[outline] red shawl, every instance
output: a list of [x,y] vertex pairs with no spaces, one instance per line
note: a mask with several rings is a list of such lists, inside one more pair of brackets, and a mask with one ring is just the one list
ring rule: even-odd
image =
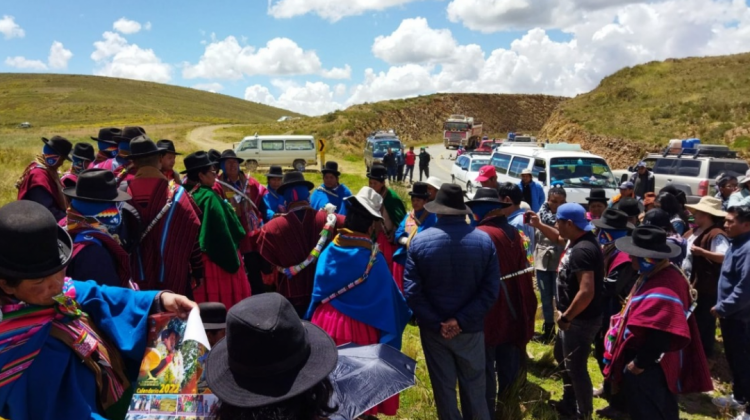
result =
[[198,240],[201,224],[199,211],[185,189],[176,185],[172,189],[167,180],[162,177],[137,177],[129,182],[128,193],[133,197],[129,202],[140,213],[142,230],[146,229],[165,206],[169,196],[175,196],[175,201],[169,211],[163,215],[154,227],[145,237],[131,259],[133,277],[142,290],[170,290],[182,295],[186,292],[189,284],[190,268],[190,258]]
[[619,383],[626,364],[625,356],[626,350],[637,351],[645,340],[644,328],[660,330],[671,334],[670,349],[663,357],[660,364],[664,372],[670,391],[675,394],[695,393],[710,391],[713,387],[705,355],[702,349],[698,327],[694,316],[685,318],[691,303],[688,282],[676,268],[670,266],[657,272],[642,282],[637,283],[620,320],[618,337],[614,345],[614,352],[611,364],[605,372],[612,383]]
[[[503,344],[512,344],[523,349],[533,336],[534,332],[534,324],[537,307],[537,299],[534,291],[532,273],[526,273],[501,281],[499,296],[485,317],[485,342],[487,346],[495,346]],[[491,217],[483,219],[477,228],[489,235],[496,247],[501,276],[511,274],[526,269],[528,265],[527,254],[520,236],[506,221],[507,228],[515,234],[511,240],[501,226],[505,218]]]
[[[261,256],[272,265],[285,268],[296,265],[304,261],[315,247],[326,222],[327,213],[323,211],[316,211],[310,208],[295,211],[273,219],[263,226],[258,236],[257,242]],[[286,278],[283,274],[277,272],[277,291],[303,313],[307,311],[311,298],[313,287],[317,261],[315,261],[291,279]],[[343,216],[338,216],[337,227],[343,226]],[[335,227],[328,238],[334,238],[336,234]],[[298,216],[303,216],[301,221]]]
[[[75,259],[78,254],[86,247],[92,245],[96,246],[95,242],[85,239],[89,236],[101,242],[103,247],[111,254],[116,265],[117,272],[121,282],[121,287],[130,288],[129,284],[131,277],[130,258],[127,252],[123,249],[121,245],[110,236],[93,228],[82,227],[82,228],[67,231],[74,240],[71,259]],[[86,232],[83,240],[77,240],[78,233]]]
[[41,187],[46,191],[54,198],[59,209],[64,213],[67,208],[67,202],[62,190],[62,184],[56,172],[52,169],[46,167],[37,162],[33,162],[25,169],[24,174],[17,184],[18,192],[17,200],[22,200],[32,188]]
[[[223,192],[224,196],[231,202],[236,211],[242,226],[247,235],[240,241],[239,248],[240,253],[243,254],[258,251],[257,238],[263,218],[263,214],[259,210],[263,204],[263,197],[267,191],[258,181],[251,177],[247,177],[244,173],[241,173],[240,182],[245,187],[243,193],[249,197],[255,205],[255,208],[245,200],[241,201],[239,207],[235,206],[236,202],[233,199],[235,193],[229,189]],[[223,173],[220,180],[232,184]],[[214,185],[221,185],[217,183]]]

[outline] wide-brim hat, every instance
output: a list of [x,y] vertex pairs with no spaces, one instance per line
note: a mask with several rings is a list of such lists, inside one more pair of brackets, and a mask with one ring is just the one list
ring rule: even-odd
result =
[[157,155],[163,153],[163,150],[158,147],[148,136],[144,135],[135,138],[131,140],[130,145],[130,154],[126,158],[130,159],[134,159]]
[[726,217],[727,213],[722,208],[722,200],[715,197],[703,196],[697,204],[689,204],[684,207],[692,211],[698,211],[709,214],[716,217]]
[[338,163],[334,161],[327,161],[325,164],[324,169],[321,170],[321,173],[325,175],[325,174],[330,173],[337,177],[339,177],[341,174],[338,169]]
[[203,326],[205,330],[212,330],[225,329],[226,327],[227,310],[225,304],[218,302],[203,302],[198,305]]
[[269,167],[269,172],[264,175],[268,178],[282,178],[283,174],[281,166],[274,165]]
[[94,147],[88,143],[84,143],[76,143],[73,149],[71,156],[80,159],[90,161],[94,161],[96,157]]
[[500,198],[497,190],[493,188],[487,188],[483,187],[477,189],[472,199],[466,202],[467,205],[486,203],[498,204],[501,207],[509,207],[511,203],[502,201]]
[[301,172],[297,171],[290,171],[283,175],[283,179],[282,183],[277,190],[278,194],[283,194],[286,189],[290,187],[301,186],[305,186],[308,190],[312,190],[314,188],[314,184],[311,182],[306,180]]
[[738,179],[738,184],[743,185],[749,182],[750,182],[750,170],[748,170],[744,176]]
[[417,182],[413,184],[412,189],[408,194],[413,197],[424,199],[429,199],[430,195],[428,188],[428,184],[423,182]]
[[111,171],[103,169],[88,169],[79,174],[76,186],[63,189],[63,193],[70,198],[101,202],[119,202],[131,199],[130,195],[120,189],[118,183],[117,179]]
[[343,200],[351,206],[355,206],[375,219],[382,219],[381,211],[383,200],[382,196],[370,187],[364,187],[354,196],[349,196]]
[[591,223],[596,227],[600,229],[611,230],[631,230],[635,229],[635,225],[629,222],[629,217],[625,212],[615,209],[609,208],[604,211],[601,218],[592,220]]
[[595,189],[591,189],[588,197],[586,197],[586,200],[590,202],[603,202],[607,203],[608,201],[605,190],[603,189],[597,188],[593,188]]
[[100,129],[97,137],[90,137],[92,140],[111,144],[115,145],[118,143],[114,139],[115,136],[122,136],[122,130],[118,128],[114,127],[104,128]]
[[428,212],[440,215],[464,215],[472,213],[471,209],[464,203],[463,192],[460,186],[452,184],[443,184],[438,191],[435,200],[432,201],[425,204],[425,208]]
[[185,174],[193,170],[197,170],[209,167],[213,167],[216,162],[211,161],[207,153],[203,151],[199,151],[186,156],[184,160],[185,170],[180,172],[181,174]]
[[383,183],[386,181],[387,171],[385,167],[381,165],[374,165],[370,168],[370,172],[367,174],[367,178],[375,180]]
[[146,131],[142,127],[136,126],[128,126],[123,128],[123,129],[119,135],[113,136],[113,140],[118,143],[125,142],[129,142],[134,139],[142,135],[146,135]]
[[660,260],[673,258],[681,254],[682,251],[679,245],[667,241],[667,232],[660,228],[655,226],[639,226],[633,232],[631,236],[624,237],[616,240],[615,245],[617,249],[630,255],[637,257],[658,259]]
[[235,151],[231,149],[228,149],[223,151],[219,157],[219,162],[226,160],[232,159],[237,160],[240,164],[244,162],[244,159],[237,157]]
[[212,392],[223,402],[242,408],[253,408],[282,402],[299,395],[313,387],[328,376],[338,363],[338,352],[334,342],[326,332],[309,322],[300,320],[290,303],[277,293],[264,293],[246,299],[233,306],[228,312],[226,337],[214,346],[208,356],[205,369],[206,381]]
[[71,262],[72,250],[72,240],[66,231],[58,224],[48,209],[36,202],[28,200],[19,200],[8,204],[0,208],[0,278],[9,279],[41,279],[63,270]]
[[176,149],[173,141],[166,139],[162,139],[158,141],[157,140],[156,145],[162,152],[169,153],[176,155],[183,155],[180,153],[176,152]]
[[443,183],[440,179],[434,176],[431,176],[427,178],[426,183],[430,186],[438,190],[440,189]]
[[209,149],[209,151],[207,152],[209,159],[217,165],[219,164],[221,158],[221,154],[218,150],[214,149]]
[[71,160],[70,153],[73,147],[72,143],[64,137],[56,135],[49,139],[43,137],[42,140],[45,144],[57,152],[62,158],[67,160]]

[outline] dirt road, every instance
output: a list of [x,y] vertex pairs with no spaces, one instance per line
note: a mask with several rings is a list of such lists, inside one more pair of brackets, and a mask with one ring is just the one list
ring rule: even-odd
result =
[[216,130],[234,126],[231,124],[224,124],[222,125],[202,126],[194,129],[187,134],[187,140],[192,143],[205,150],[214,149],[221,151],[231,148],[231,144],[225,143],[214,139],[214,134]]

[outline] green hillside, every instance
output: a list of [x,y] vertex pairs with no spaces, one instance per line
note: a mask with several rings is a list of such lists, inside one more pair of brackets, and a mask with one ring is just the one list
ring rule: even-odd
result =
[[29,121],[36,127],[42,127],[121,126],[135,123],[142,125],[179,123],[252,123],[274,121],[284,115],[298,115],[288,111],[243,100],[239,98],[188,88],[143,81],[105,77],[76,75],[2,73],[0,77],[0,127],[11,128],[24,121]]

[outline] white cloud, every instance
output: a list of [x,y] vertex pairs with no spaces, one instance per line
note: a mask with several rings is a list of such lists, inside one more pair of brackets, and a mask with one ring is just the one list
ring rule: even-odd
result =
[[213,83],[209,83],[199,84],[193,85],[192,88],[200,90],[203,90],[214,93],[220,92],[224,88],[220,83],[214,82]]
[[426,19],[421,17],[411,19],[405,19],[393,33],[387,36],[377,36],[372,47],[372,51],[375,56],[391,64],[420,63],[438,62],[451,57],[456,53],[457,43],[448,29],[431,29]]
[[7,66],[25,70],[42,71],[47,69],[47,65],[43,62],[39,60],[29,60],[24,57],[20,56],[14,57],[6,57],[5,63]]
[[49,67],[53,69],[66,69],[69,61],[72,58],[73,54],[70,50],[64,48],[64,45],[60,42],[54,41],[50,49],[50,52],[48,58]]
[[347,92],[347,86],[342,83],[335,85],[334,92],[335,96],[339,97],[344,96]]
[[276,98],[267,87],[256,84],[245,89],[245,99],[251,101],[256,102],[289,110],[308,115],[320,115],[328,113],[341,108],[341,104],[333,100],[334,93],[328,84],[321,82],[306,82],[304,86],[300,86],[293,82],[284,80],[275,80],[271,82],[277,87],[282,88],[282,93]]
[[[113,23],[113,29],[121,33],[126,34],[133,34],[137,33],[142,29],[142,25],[138,22],[122,17]],[[151,26],[150,22],[146,22],[147,27],[146,30],[149,30]]]
[[386,72],[376,72],[371,68],[366,69],[364,82],[355,87],[351,96],[347,101],[347,105],[365,102],[372,102],[390,99],[414,96],[424,93],[434,92],[435,84],[431,73],[431,68],[415,64],[407,64],[403,66],[392,67]]
[[324,19],[334,22],[348,16],[360,15],[366,12],[373,11],[381,11],[392,7],[406,4],[417,0],[268,0],[268,14],[276,18],[290,18],[310,13],[315,14]]
[[15,22],[15,18],[13,16],[5,15],[0,20],[0,32],[4,37],[5,39],[18,38],[23,38],[25,35],[25,31]]
[[223,40],[217,42],[212,35],[212,42],[206,46],[205,52],[197,64],[185,64],[183,70],[183,77],[187,79],[201,78],[212,79],[241,79],[243,75],[252,76],[260,75],[279,76],[306,75],[316,74],[326,78],[339,79],[350,78],[352,69],[347,65],[343,68],[324,69],[316,52],[311,50],[304,50],[292,40],[287,38],[275,38],[268,41],[265,47],[258,49],[252,46],[241,46],[234,36],[229,36]]
[[90,57],[97,63],[97,67],[94,71],[95,75],[125,78],[166,83],[171,80],[172,67],[168,64],[162,62],[152,49],[143,49],[135,44],[129,44],[127,40],[118,34],[108,31],[103,34],[103,40],[94,43],[95,50]]
[[147,31],[150,31],[152,27],[152,23],[149,21],[148,21],[143,25],[143,29]]

